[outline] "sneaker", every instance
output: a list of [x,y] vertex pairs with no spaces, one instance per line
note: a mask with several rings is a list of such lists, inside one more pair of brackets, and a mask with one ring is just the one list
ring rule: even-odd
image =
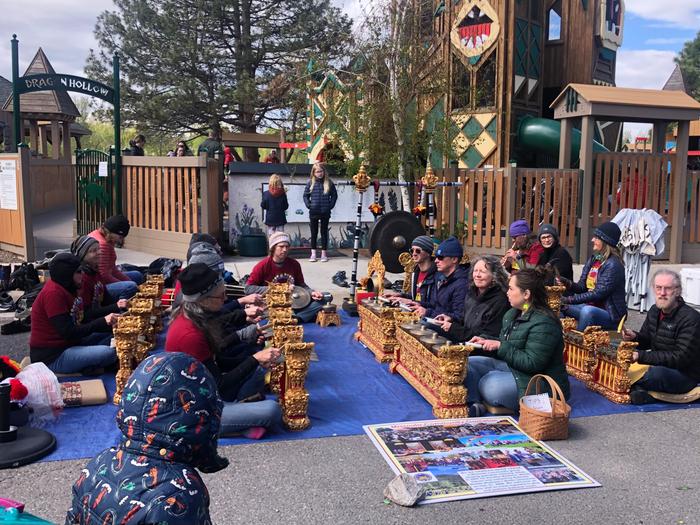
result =
[[468,412],[468,417],[481,417],[485,415],[486,411],[485,406],[480,403],[473,403],[469,405]]
[[312,253],[309,259],[309,262],[316,262],[317,260],[316,254],[314,253]]
[[320,259],[320,262],[328,262],[329,259],[328,258],[326,255],[322,255]]
[[252,427],[245,431],[243,435],[247,438],[256,440],[260,439],[265,435],[266,431],[266,427],[255,426],[257,427]]
[[641,405],[653,403],[658,402],[647,391],[641,388],[637,387],[636,389],[634,386],[630,392],[630,400],[631,404],[636,405]]
[[15,310],[15,302],[11,296],[7,292],[2,292],[0,295],[0,312],[10,312]]

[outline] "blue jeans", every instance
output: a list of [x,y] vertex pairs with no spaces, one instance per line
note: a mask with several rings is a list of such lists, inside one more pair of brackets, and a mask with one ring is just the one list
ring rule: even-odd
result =
[[577,326],[577,330],[582,331],[589,326],[600,326],[603,330],[607,330],[616,328],[615,323],[606,310],[594,306],[583,304],[567,305],[563,312],[565,316],[572,317],[578,320]]
[[[78,373],[87,368],[103,368],[113,364],[117,361],[116,349],[109,346],[109,340],[106,344],[88,344],[70,347],[63,351],[59,357],[46,366],[55,373],[67,374]],[[85,343],[87,339],[96,338],[100,336],[104,338],[105,334],[93,334],[82,341]],[[105,335],[109,338],[112,335]]]
[[105,287],[110,303],[116,302],[120,299],[128,299],[132,297],[137,293],[139,284],[143,283],[144,279],[143,275],[137,271],[127,271],[123,273],[131,280],[118,282],[107,284]]
[[662,366],[651,366],[641,379],[633,385],[638,386],[645,390],[673,394],[685,394],[697,386],[698,382],[690,378],[678,370]]
[[468,367],[465,385],[467,389],[468,401],[471,403],[484,402],[490,405],[505,407],[517,412],[519,399],[517,385],[514,377],[508,365],[503,361],[488,356],[473,356],[468,358]]
[[258,366],[254,372],[249,376],[241,386],[237,394],[237,400],[240,401],[248,398],[257,394],[264,393],[265,387],[265,382],[266,370],[259,366]]
[[258,427],[273,428],[277,427],[281,424],[282,416],[281,409],[277,401],[271,399],[267,399],[262,401],[242,403],[238,402],[228,402],[224,403],[221,420],[221,426],[220,435],[223,436],[239,434],[252,427]]
[[300,322],[303,323],[315,322],[317,314],[322,308],[322,303],[314,300],[309,305],[302,309],[297,311],[294,311],[294,315],[299,318]]

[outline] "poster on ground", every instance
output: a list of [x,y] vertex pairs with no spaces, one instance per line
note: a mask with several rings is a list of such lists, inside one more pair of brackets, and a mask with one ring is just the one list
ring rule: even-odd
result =
[[598,487],[600,484],[545,444],[531,438],[518,427],[514,419],[507,417],[487,417],[483,418],[434,420],[368,425],[363,428],[396,474],[407,473],[426,488],[426,496],[421,504],[534,492],[568,489]]

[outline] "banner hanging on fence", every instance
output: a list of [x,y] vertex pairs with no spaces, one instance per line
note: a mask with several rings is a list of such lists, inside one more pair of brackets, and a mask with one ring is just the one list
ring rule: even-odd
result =
[[523,432],[511,417],[491,417],[474,419],[450,419],[368,425],[363,428],[396,474],[407,473],[426,488],[426,495],[421,504],[513,494],[568,489],[597,487],[601,485],[542,442],[536,441]]

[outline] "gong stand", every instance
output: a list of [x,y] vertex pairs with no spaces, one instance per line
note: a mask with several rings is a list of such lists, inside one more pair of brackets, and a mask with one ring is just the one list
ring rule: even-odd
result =
[[354,237],[352,270],[350,288],[350,297],[343,302],[342,308],[351,315],[357,316],[357,306],[355,302],[355,295],[357,284],[357,271],[359,255],[360,235],[362,224],[361,215],[362,217],[363,197],[369,186],[371,181],[366,172],[364,165],[362,165],[357,173],[353,178],[353,183],[358,194],[357,209]]

